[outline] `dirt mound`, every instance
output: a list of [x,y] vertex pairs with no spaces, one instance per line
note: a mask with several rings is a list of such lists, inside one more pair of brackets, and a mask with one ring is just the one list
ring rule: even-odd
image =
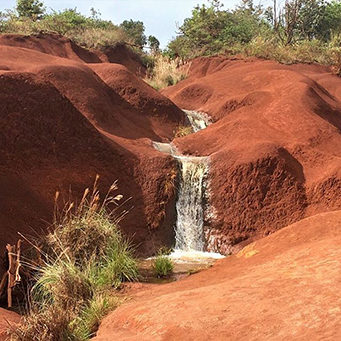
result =
[[125,304],[104,319],[94,340],[103,341],[116,339],[125,340],[294,340],[318,339],[333,340],[340,338],[340,310],[341,298],[339,290],[341,269],[339,260],[341,256],[339,245],[341,241],[341,211],[317,215],[303,220],[254,243],[249,245],[237,254],[221,261],[212,268],[175,283],[160,286],[148,285],[140,287],[131,303]]
[[91,65],[92,69],[97,73],[106,84],[145,116],[153,117],[157,117],[163,120],[163,124],[167,124],[172,121],[178,123],[183,116],[183,112],[177,107],[169,99],[155,91],[153,88],[136,76],[125,67],[118,64],[106,64]]
[[233,251],[233,244],[265,235],[307,216],[321,212],[341,209],[341,199],[339,195],[341,188],[341,79],[330,74],[327,68],[313,65],[298,65],[288,66],[269,61],[251,60],[233,60],[220,57],[200,59],[192,61],[189,78],[173,87],[162,91],[180,107],[207,112],[215,123],[201,132],[176,140],[175,144],[185,154],[211,156],[210,181],[211,202],[214,214],[207,217],[207,241],[209,249],[226,253]]
[[[118,44],[112,47],[108,47],[101,51],[97,50],[89,50],[78,45],[69,39],[57,34],[50,34],[38,33],[40,34],[26,36],[13,34],[0,34],[0,46],[7,46],[32,50],[53,56],[73,60],[78,62],[93,63],[116,63],[124,65],[132,72],[137,75],[144,76],[146,72],[146,68],[143,64],[141,57],[125,44]],[[2,69],[1,64],[0,65],[0,69]]]
[[56,34],[41,34],[26,36],[10,34],[0,35],[0,45],[7,46],[17,47],[34,50],[40,52],[54,56],[71,59],[77,61],[82,61],[88,63],[100,63],[101,61],[99,57],[94,53],[73,43],[70,39],[64,37]]
[[[35,237],[41,234],[41,229],[45,229],[52,217],[54,196],[57,189],[68,199],[70,185],[75,199],[79,198],[86,187],[91,186],[97,173],[101,176],[100,189],[103,195],[114,181],[118,180],[120,193],[127,199],[132,197],[122,209],[134,207],[122,223],[123,230],[134,238],[142,253],[150,253],[162,244],[169,243],[174,233],[169,227],[175,218],[174,193],[167,193],[165,189],[176,166],[171,158],[154,150],[151,141],[170,141],[177,126],[183,122],[185,116],[172,102],[150,88],[124,68],[124,75],[111,75],[110,82],[115,83],[115,76],[120,84],[133,82],[132,88],[145,95],[143,108],[132,104],[122,95],[91,69],[89,64],[24,47],[0,45],[0,84],[2,91],[0,95],[1,106],[0,111],[0,181],[1,187],[0,204],[2,208],[0,215],[0,251],[9,242],[13,243],[18,239],[17,231]],[[148,107],[156,108],[156,113],[149,113]],[[103,64],[103,69],[116,66]]]

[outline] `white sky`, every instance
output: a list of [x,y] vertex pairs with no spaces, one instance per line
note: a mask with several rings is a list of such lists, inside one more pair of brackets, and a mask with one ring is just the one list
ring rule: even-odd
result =
[[[77,8],[82,14],[90,15],[90,8],[93,7],[101,13],[103,19],[112,20],[116,25],[127,19],[140,20],[144,22],[146,29],[146,34],[155,36],[160,40],[162,48],[166,46],[169,41],[176,35],[176,23],[181,24],[185,18],[190,16],[191,12],[195,5],[200,4],[207,3],[207,0],[97,0],[93,1],[85,0],[75,0],[71,1],[63,0],[42,0],[47,8],[52,8],[55,10],[61,10],[67,8]],[[6,9],[15,7],[17,1],[13,0],[0,0],[0,11]],[[240,3],[240,0],[222,0],[226,8],[233,8],[236,4]],[[254,0],[255,4],[261,3],[267,5],[272,2],[269,0]]]

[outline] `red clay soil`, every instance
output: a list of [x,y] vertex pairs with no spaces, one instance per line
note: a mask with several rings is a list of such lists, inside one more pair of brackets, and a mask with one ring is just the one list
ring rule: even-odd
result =
[[220,261],[210,269],[172,284],[162,285],[145,285],[131,290],[133,300],[121,306],[102,321],[95,341],[130,340],[274,340],[339,340],[341,336],[341,248],[341,211],[320,214],[307,218],[249,245],[237,254]]
[[[152,140],[163,142],[173,139],[175,128],[184,121],[183,112],[171,102],[128,71],[125,67],[106,63],[87,64],[83,62],[84,51],[66,39],[54,36],[36,37],[0,36],[0,153],[0,254],[7,242],[16,242],[18,230],[29,237],[41,235],[40,229],[45,229],[52,217],[54,196],[57,189],[62,192],[64,199],[68,199],[70,187],[74,198],[79,198],[86,187],[91,186],[97,173],[101,176],[100,189],[103,195],[114,181],[118,180],[119,191],[127,199],[132,198],[122,209],[133,208],[121,225],[123,230],[134,238],[142,253],[151,253],[161,245],[172,242],[174,232],[171,227],[175,218],[174,194],[164,190],[176,166],[172,158],[155,151],[151,144]],[[134,92],[143,94],[143,103],[137,102]],[[123,93],[117,87],[117,83],[121,88],[131,89],[132,93]]]
[[183,109],[199,110],[208,113],[216,123],[201,132],[182,138],[176,139],[175,143],[184,154],[211,155],[210,181],[211,201],[213,208],[213,216],[205,223],[210,227],[207,232],[208,248],[212,250],[229,253],[238,242],[266,235],[300,219],[320,212],[341,209],[341,79],[331,74],[328,68],[315,65],[300,65],[285,66],[272,61],[231,59],[221,57],[199,58],[192,62],[188,79],[162,92]]
[[65,58],[80,62],[91,63],[117,63],[126,66],[131,72],[140,76],[144,76],[146,72],[146,68],[142,63],[141,57],[134,52],[130,47],[122,43],[112,47],[108,47],[101,51],[97,50],[89,50],[76,44],[68,38],[55,34],[48,34],[38,33],[40,34],[27,36],[10,34],[6,34],[0,35],[0,45],[9,46],[33,50],[54,56]]
[[13,312],[0,308],[0,341],[4,341],[9,338],[6,337],[7,331],[10,327],[16,325],[14,324],[18,324],[20,320],[20,316],[17,314]]

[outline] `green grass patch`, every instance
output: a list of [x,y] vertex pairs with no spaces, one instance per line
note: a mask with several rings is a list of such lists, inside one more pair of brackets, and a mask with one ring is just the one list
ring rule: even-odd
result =
[[170,259],[170,258],[164,255],[160,254],[155,258],[155,259],[152,266],[154,274],[156,277],[161,278],[169,277],[173,272],[174,267],[173,263]]

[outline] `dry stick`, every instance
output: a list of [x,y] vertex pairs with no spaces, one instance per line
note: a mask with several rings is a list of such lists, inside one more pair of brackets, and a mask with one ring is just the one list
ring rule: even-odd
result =
[[21,246],[22,240],[18,240],[17,245],[18,246],[13,246],[9,244],[7,244],[6,249],[7,247],[9,261],[8,278],[7,294],[8,298],[8,307],[11,308],[12,306],[12,290],[21,279],[19,273],[21,264],[20,263]]
[[16,267],[15,280],[15,284],[19,283],[21,281],[20,272],[21,262],[20,264],[21,248],[22,240],[19,239],[17,243],[17,247],[16,252],[17,250],[16,259]]
[[0,296],[2,296],[5,290],[6,286],[7,279],[8,275],[7,271],[3,276],[0,283]]
[[11,244],[7,244],[6,248],[8,252],[9,265],[8,274],[7,296],[8,303],[8,307],[11,308],[12,306],[12,289],[14,285],[15,281],[15,268],[16,264],[13,258],[16,254],[15,253],[15,246],[9,245]]

